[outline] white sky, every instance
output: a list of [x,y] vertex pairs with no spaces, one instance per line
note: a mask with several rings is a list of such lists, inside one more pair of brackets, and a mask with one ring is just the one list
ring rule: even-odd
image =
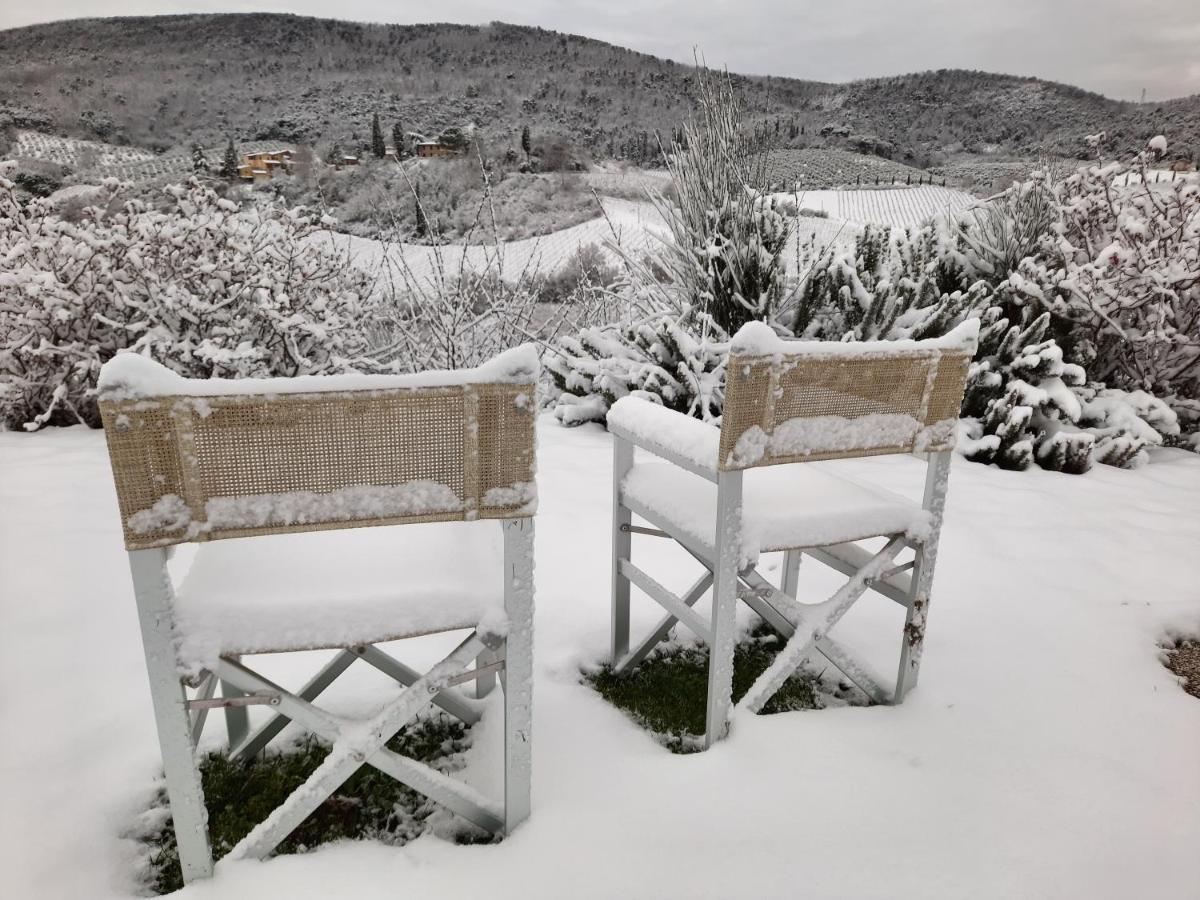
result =
[[702,49],[710,65],[724,65],[736,72],[839,81],[941,68],[969,68],[1048,78],[1124,99],[1162,99],[1200,93],[1200,0],[510,0],[506,4],[473,0],[303,0],[39,0],[35,2],[0,0],[0,29],[74,17],[206,12],[269,11],[377,22],[412,23],[432,20],[476,24],[497,20],[576,33],[664,57],[690,62],[693,46]]

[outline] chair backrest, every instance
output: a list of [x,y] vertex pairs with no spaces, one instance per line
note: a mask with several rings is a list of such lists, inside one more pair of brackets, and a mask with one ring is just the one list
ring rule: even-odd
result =
[[345,375],[288,379],[185,380],[143,357],[124,353],[103,367],[99,401],[128,549],[278,533],[390,524],[529,516],[537,503],[534,483],[537,356],[531,347],[511,351],[477,369],[406,376]]
[[936,451],[952,449],[968,366],[977,342],[978,322],[971,319],[941,338],[921,341],[889,341],[837,343],[781,340],[763,322],[746,325],[734,338],[727,367],[718,467],[727,471],[777,464],[920,451]]

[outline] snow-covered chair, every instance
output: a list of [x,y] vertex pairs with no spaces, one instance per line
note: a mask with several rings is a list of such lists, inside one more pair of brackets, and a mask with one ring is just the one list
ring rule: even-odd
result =
[[[614,492],[611,657],[616,672],[631,671],[681,621],[710,646],[705,747],[725,733],[731,702],[736,600],[741,599],[787,639],[787,644],[738,705],[757,713],[810,653],[819,653],[876,702],[900,702],[917,679],[957,418],[968,365],[976,344],[979,323],[970,320],[942,338],[920,341],[833,343],[780,340],[764,323],[749,323],[734,336],[727,365],[723,416],[720,429],[634,396],[618,400],[607,415],[614,441]],[[897,680],[890,692],[827,633],[869,587],[907,608]],[[927,468],[923,504],[835,475],[816,461],[913,452],[925,454]],[[633,533],[673,538],[708,570],[680,597],[630,561]],[[850,577],[844,586],[823,603],[801,605],[796,599],[799,561],[804,553]],[[661,604],[668,614],[638,645],[629,648],[630,584]],[[782,585],[776,588],[755,570],[759,554],[785,550]],[[712,614],[705,618],[693,606],[712,587]],[[882,549],[869,551],[856,542],[884,537]],[[663,460],[634,462],[635,446]],[[899,565],[895,558],[910,547],[912,560]],[[653,527],[631,524],[634,513]]]
[[[100,373],[100,402],[132,574],[169,797],[185,881],[210,875],[213,867],[195,748],[208,708],[226,708],[232,757],[256,755],[291,721],[333,745],[330,755],[310,779],[231,851],[230,857],[265,857],[365,762],[488,830],[508,832],[529,815],[532,647],[536,352],[526,346],[475,369],[408,376],[354,375],[255,380],[186,380],[137,354],[118,355]],[[497,803],[461,782],[386,749],[385,743],[431,703],[470,723],[481,717],[479,700],[498,674],[504,683],[505,796]],[[319,694],[359,658],[407,687],[398,698],[366,721],[351,723],[312,704]],[[287,691],[246,666],[241,655],[317,649],[340,651],[301,690]],[[449,655],[422,675],[377,648],[376,643],[459,629],[472,631]],[[245,706],[268,704],[275,714],[251,733]],[[177,587],[184,555],[169,552],[186,543],[192,559]],[[453,686],[474,680],[477,698],[467,698]]]

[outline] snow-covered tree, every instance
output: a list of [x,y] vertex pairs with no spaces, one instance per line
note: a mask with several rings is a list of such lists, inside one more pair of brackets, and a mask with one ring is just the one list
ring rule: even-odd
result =
[[1200,187],[1190,180],[1154,182],[1149,165],[1166,152],[1166,141],[1159,136],[1129,165],[1115,163],[1086,167],[1052,185],[1060,221],[1045,239],[1039,256],[1025,261],[1019,270],[1028,280],[1046,286],[1040,301],[1054,314],[1072,325],[1092,378],[1117,387],[1200,397]]
[[192,148],[192,169],[194,174],[199,175],[207,175],[209,171],[208,163],[202,147],[198,144],[194,144]]
[[372,122],[371,153],[378,159],[383,159],[386,154],[386,149],[382,127],[380,120],[379,114],[375,112]]
[[227,145],[223,158],[222,165],[219,173],[221,177],[231,180],[236,179],[238,175],[238,158],[236,149],[232,140],[230,140]]

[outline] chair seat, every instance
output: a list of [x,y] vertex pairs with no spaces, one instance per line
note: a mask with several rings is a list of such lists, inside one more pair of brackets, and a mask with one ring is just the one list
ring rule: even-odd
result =
[[503,537],[498,522],[480,521],[356,528],[222,540],[198,545],[178,590],[175,605],[180,661],[186,668],[212,667],[220,655],[344,647],[475,626],[501,632],[506,624],[503,599]]
[[[827,545],[886,535],[903,534],[914,540],[923,540],[929,529],[931,516],[919,504],[888,491],[854,482],[822,469],[821,462],[767,467],[745,471],[743,485],[743,523],[739,559],[742,565],[753,563],[761,552]],[[633,466],[623,482],[623,496],[632,509],[641,506],[655,515],[666,528],[693,540],[713,554],[717,516],[717,485],[668,463],[640,463]]]

